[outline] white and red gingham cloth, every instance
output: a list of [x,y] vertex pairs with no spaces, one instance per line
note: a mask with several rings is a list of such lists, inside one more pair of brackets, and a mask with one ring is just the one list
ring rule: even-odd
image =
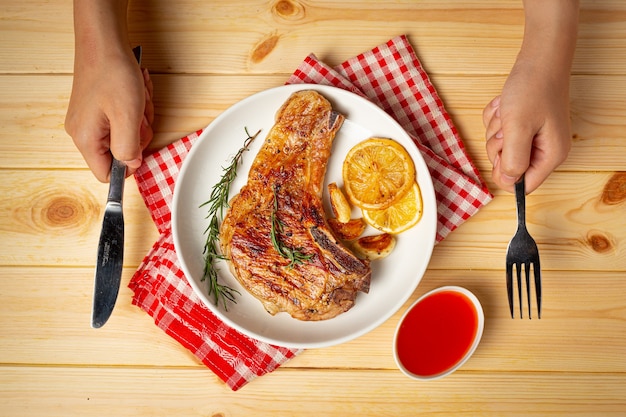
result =
[[[312,55],[308,56],[286,83],[313,83],[330,85],[346,89],[369,99],[394,117],[412,137],[427,163],[433,180],[438,206],[438,222],[437,243],[491,200],[492,196],[466,153],[459,135],[434,88],[405,36],[399,36],[334,68],[330,68]],[[193,291],[179,267],[172,240],[170,207],[175,182],[183,160],[201,131],[197,131],[147,157],[135,176],[139,190],[161,235],[132,278],[129,286],[134,292],[133,302],[153,317],[157,325],[189,350],[232,389],[237,390],[255,377],[271,372],[297,354],[299,350],[275,346],[251,339],[224,324],[205,307]]]

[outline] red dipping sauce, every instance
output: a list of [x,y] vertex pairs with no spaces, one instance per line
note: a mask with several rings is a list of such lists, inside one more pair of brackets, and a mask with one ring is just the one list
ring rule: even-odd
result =
[[415,303],[404,316],[396,331],[395,348],[396,359],[402,369],[417,378],[433,378],[445,375],[462,365],[475,349],[482,334],[484,319],[481,307],[475,296],[465,289],[458,287],[443,287],[427,294]]

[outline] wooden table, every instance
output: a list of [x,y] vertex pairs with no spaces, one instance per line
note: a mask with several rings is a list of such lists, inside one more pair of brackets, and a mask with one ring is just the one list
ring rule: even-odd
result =
[[487,327],[475,355],[457,373],[436,382],[413,382],[394,366],[391,350],[392,333],[404,308],[376,330],[347,344],[305,352],[276,371],[233,392],[173,339],[163,333],[143,311],[131,305],[128,281],[158,235],[132,179],[126,189],[127,244],[122,287],[114,315],[102,330],[89,327],[95,256],[107,186],[96,182],[62,127],[72,81],[73,40],[70,0],[3,0],[0,10],[0,222],[0,415],[5,416],[361,416],[492,416],[626,416],[626,110],[626,4],[621,0],[582,0],[580,32],[571,85],[574,145],[569,159],[527,200],[529,228],[540,246],[544,278],[544,317],[540,320],[512,320],[508,315],[503,268],[506,246],[515,229],[514,197],[493,187],[484,146],[481,107],[499,92],[520,45],[523,29],[521,0],[487,0],[475,2],[398,0],[320,1],[263,1],[135,0],[132,5],[130,27],[133,42],[144,46],[144,64],[153,72],[157,112],[155,150],[206,125],[232,104],[259,90],[281,85],[306,55],[313,51],[331,66],[400,34],[408,35],[465,140],[469,152],[490,185],[496,199],[436,247],[425,277],[410,301],[432,288],[449,284],[466,286],[483,302]]

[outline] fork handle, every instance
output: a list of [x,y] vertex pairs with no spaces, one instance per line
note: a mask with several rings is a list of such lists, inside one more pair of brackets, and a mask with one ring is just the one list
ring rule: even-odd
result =
[[518,223],[519,228],[526,228],[525,217],[526,219],[525,212],[525,186],[524,175],[523,173],[518,181],[515,185],[516,205],[517,209]]

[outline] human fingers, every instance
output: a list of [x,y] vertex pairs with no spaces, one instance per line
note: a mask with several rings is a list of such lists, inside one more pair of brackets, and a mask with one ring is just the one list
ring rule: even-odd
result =
[[496,156],[502,151],[502,140],[503,136],[502,129],[502,121],[500,117],[500,96],[496,96],[483,110],[483,123],[485,127],[486,149],[489,160],[494,166]]
[[565,158],[569,149],[567,145],[560,147],[558,143],[552,142],[546,142],[544,135],[540,132],[535,139],[533,146],[530,163],[525,175],[526,192],[531,193],[541,185],[561,163]]
[[[493,147],[497,148],[498,153],[501,151],[502,147],[501,143],[503,138],[502,122],[499,117],[494,116],[489,123],[486,128],[485,137],[487,142],[486,147],[487,145],[488,155],[490,156],[490,160],[493,165],[495,153],[493,151]],[[490,153],[490,148],[492,150]]]
[[142,124],[140,133],[141,141],[141,148],[144,149],[149,143],[152,140],[153,134],[152,124],[154,123],[155,112],[153,98],[153,85],[147,69],[144,69],[143,74],[144,74],[145,92],[145,102],[144,119]]
[[544,182],[558,166],[566,160],[572,145],[569,124],[566,122],[554,125],[549,124],[545,130],[536,135],[533,144],[530,165],[525,175],[527,187],[527,192],[532,192]]
[[518,123],[513,119],[509,124],[503,123],[502,130],[502,150],[500,154],[500,159],[499,176],[496,183],[508,189],[526,172],[530,165],[531,154],[532,150],[532,143],[536,132],[529,128],[525,125]]
[[132,58],[123,62],[111,77],[118,87],[116,94],[110,94],[104,105],[103,111],[107,116],[110,126],[110,150],[114,157],[132,167],[138,166],[141,162],[140,132],[144,117],[147,94],[142,71]]
[[[487,128],[499,109],[501,98],[501,96],[497,96],[488,103],[484,108],[482,114],[483,124],[485,128]],[[499,117],[499,114],[496,115]]]
[[501,173],[501,155],[499,152],[495,157],[493,164],[493,167],[491,175],[492,179],[496,184],[499,188],[512,193],[514,192],[514,185],[510,184],[503,183],[501,180],[502,171]]
[[142,72],[144,84],[144,94],[145,98],[144,107],[144,116],[141,124],[139,133],[140,139],[140,146],[142,150],[145,149],[153,138],[153,130],[152,125],[154,121],[153,85],[147,68],[142,68]]
[[153,83],[150,77],[148,69],[143,67],[142,71],[144,83],[145,95],[145,106],[144,115],[146,116],[147,120],[150,125],[154,122],[154,113],[153,94],[154,90]]
[[525,181],[525,185],[526,193],[528,194],[534,191],[549,177],[553,170],[544,166],[535,166],[531,165],[528,169],[524,175]]
[[107,183],[111,164],[111,155],[108,148],[109,138],[109,128],[103,115],[99,112],[92,109],[88,109],[84,106],[76,105],[72,102],[66,115],[65,124],[65,129],[72,139],[76,147],[83,157],[88,166],[98,180]]
[[142,151],[146,148],[151,141],[153,137],[153,129],[149,121],[147,116],[144,114],[140,128],[139,132],[139,136],[140,142],[139,144]]
[[154,89],[153,82],[150,76],[149,72],[147,68],[142,68],[142,73],[144,81],[144,84],[147,90],[150,100],[154,99],[153,98],[153,91]]
[[111,167],[112,157],[108,147],[106,144],[109,142],[109,136],[107,135],[103,137],[92,137],[78,138],[74,141],[77,148],[83,157],[89,168],[97,179],[101,182],[108,182]]
[[154,119],[154,107],[146,87],[145,94],[145,109],[139,129],[139,145],[140,155],[136,158],[130,161],[126,161],[127,169],[127,176],[132,175],[141,165],[143,158],[141,154],[153,138],[153,134],[152,123]]
[[487,139],[486,144],[486,150],[488,158],[493,167],[496,161],[496,157],[502,152],[503,142],[503,136],[500,130],[499,134],[494,135]]
[[494,164],[496,155],[500,153],[502,149],[502,140],[503,136],[502,129],[502,121],[500,115],[500,95],[491,101],[483,110],[483,123],[485,127],[486,148],[488,157],[493,166]]
[[110,150],[115,158],[125,163],[131,169],[137,168],[141,163],[142,159],[141,136],[142,125],[146,124],[144,112],[144,103],[143,99],[138,106],[130,102],[126,102],[125,105],[120,104],[120,108],[110,115]]

